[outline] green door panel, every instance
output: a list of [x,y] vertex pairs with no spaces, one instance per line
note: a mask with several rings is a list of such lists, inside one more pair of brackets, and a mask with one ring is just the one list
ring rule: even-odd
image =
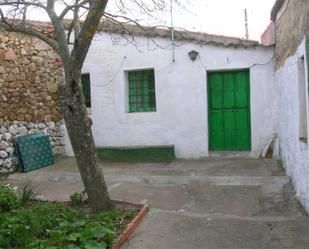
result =
[[231,151],[247,151],[251,149],[251,135],[250,112],[250,83],[249,70],[242,70],[240,71],[214,72],[208,72],[208,100],[209,122],[209,149],[216,151],[222,150]]
[[249,98],[250,100],[248,93],[249,95],[249,79],[245,73],[243,72],[237,72],[239,73],[235,73],[235,85],[236,89],[235,94],[235,102],[236,100],[235,107],[238,108],[248,108],[249,104]]
[[211,96],[211,104],[214,110],[215,109],[222,109],[223,105],[223,95],[222,93],[223,89],[222,78],[220,74],[215,74],[211,76],[212,87]]
[[225,141],[224,148],[226,150],[234,150],[236,146],[236,142],[235,123],[235,114],[233,111],[229,110],[224,112],[224,132],[225,134],[224,139],[225,137],[224,143]]
[[235,104],[234,92],[233,75],[230,73],[227,73],[223,74],[223,86],[224,84],[223,96],[222,96],[224,99],[224,109],[226,109],[233,108]]
[[248,121],[250,120],[249,113],[247,110],[237,110],[239,111],[235,112],[235,118],[236,124],[235,122],[236,128],[236,141],[237,145],[236,145],[239,150],[246,150],[251,147],[250,144],[250,133],[249,135],[250,128],[248,125]]
[[224,144],[224,131],[223,122],[224,118],[223,113],[222,111],[213,111],[212,114],[212,119],[210,125],[210,129],[213,135],[211,138],[211,143],[215,148],[219,149],[223,149],[225,148],[221,146]]

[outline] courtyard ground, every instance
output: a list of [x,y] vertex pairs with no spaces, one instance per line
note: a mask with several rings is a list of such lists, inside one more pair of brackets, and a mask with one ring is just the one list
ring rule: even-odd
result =
[[[144,202],[148,202],[152,208],[142,223],[135,232],[128,244],[124,245],[123,249],[273,249],[309,249],[309,218],[297,201],[290,181],[277,161],[271,160],[241,159],[206,159],[202,160],[176,160],[170,163],[104,163],[104,172],[107,184],[112,198]],[[55,165],[27,173],[17,173],[10,176],[6,181],[18,186],[31,183],[42,198],[52,200],[68,200],[71,193],[83,190],[77,167],[73,158],[58,158]]]

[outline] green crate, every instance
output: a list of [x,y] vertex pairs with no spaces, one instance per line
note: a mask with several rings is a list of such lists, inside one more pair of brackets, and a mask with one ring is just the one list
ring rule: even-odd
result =
[[48,136],[47,136],[42,133],[34,133],[22,136],[14,138],[14,142],[18,158],[19,158],[20,170],[23,172],[27,172],[54,164],[54,158]]

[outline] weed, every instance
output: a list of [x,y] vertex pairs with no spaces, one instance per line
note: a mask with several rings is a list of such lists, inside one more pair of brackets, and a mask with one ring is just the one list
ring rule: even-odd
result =
[[9,175],[9,173],[4,173],[0,172],[0,180],[2,180],[6,179]]
[[19,194],[20,201],[22,205],[24,205],[29,202],[29,201],[34,200],[37,195],[37,194],[38,193],[34,192],[33,187],[29,184],[28,184],[24,186],[21,191],[18,192]]
[[1,187],[0,190],[0,212],[6,212],[10,211],[19,207],[20,203],[15,193],[11,190],[7,188],[3,187]]
[[14,192],[17,190],[17,187],[10,184],[0,184],[0,189],[6,189],[11,191]]
[[72,203],[73,206],[79,206],[81,205],[85,202],[87,197],[86,198],[86,194],[85,192],[77,193],[79,192],[74,192],[70,197],[70,199]]

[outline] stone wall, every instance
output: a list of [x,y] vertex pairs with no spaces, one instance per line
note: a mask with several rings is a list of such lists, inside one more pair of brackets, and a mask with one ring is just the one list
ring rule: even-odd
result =
[[61,115],[59,106],[57,93],[59,80],[61,80],[63,73],[61,62],[56,53],[46,44],[35,38],[15,33],[8,33],[0,30],[0,171],[14,171],[17,165],[13,144],[13,138],[16,136],[38,131],[48,134],[55,153],[62,153],[64,150],[63,133],[60,128],[61,120]]
[[276,31],[275,40],[276,38],[275,57],[276,69],[282,66],[287,58],[293,55],[303,40],[304,36],[309,33],[309,7],[308,0],[289,0],[287,5],[283,5],[284,9],[280,11],[281,15],[277,17],[276,26]]
[[58,82],[62,76],[62,69],[60,61],[58,57],[48,45],[36,39],[19,34],[0,32],[0,60],[1,64],[0,69],[0,121],[30,121],[34,122],[49,121],[56,122],[60,120],[60,114],[57,95]]

